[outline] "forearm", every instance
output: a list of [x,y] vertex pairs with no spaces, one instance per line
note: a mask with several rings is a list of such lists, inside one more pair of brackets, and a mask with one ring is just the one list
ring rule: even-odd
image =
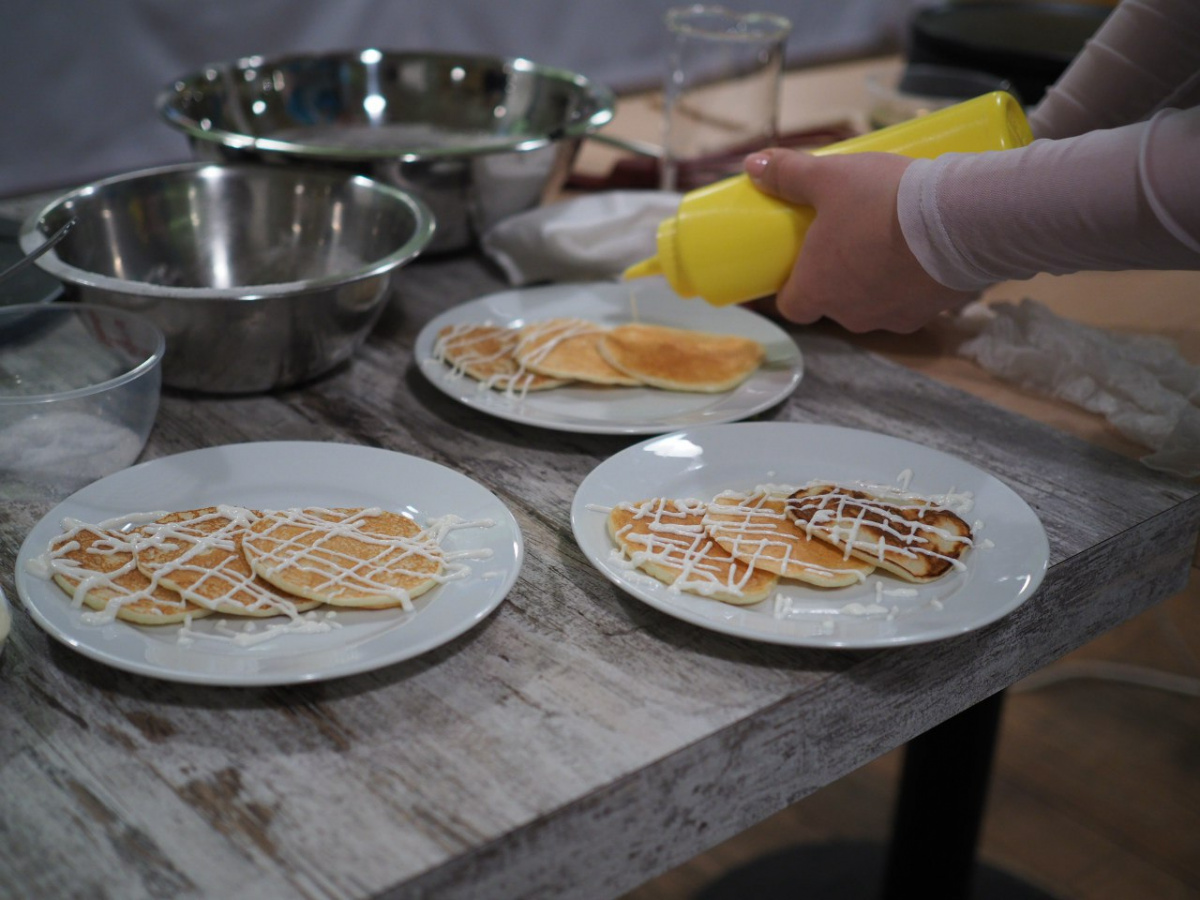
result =
[[1060,138],[1078,135],[1099,128],[1111,128],[1143,120],[1158,109],[1169,106],[1184,108],[1200,105],[1200,4],[1194,0],[1124,0],[1113,12],[1030,116],[1031,129],[1038,138]]
[[978,290],[997,281],[1027,278],[1042,271],[1058,274],[1082,270],[1161,269],[1200,269],[1200,166],[1196,162],[1200,145],[1200,108],[1160,113],[1148,122],[1057,141],[1041,140],[1025,148],[986,154],[948,154],[935,160],[917,160],[903,173],[898,194],[898,212],[904,237],[927,273],[940,283],[955,290]]

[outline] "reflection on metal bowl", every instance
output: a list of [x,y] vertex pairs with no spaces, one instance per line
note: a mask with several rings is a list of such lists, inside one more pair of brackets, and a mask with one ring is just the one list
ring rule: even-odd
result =
[[172,387],[220,393],[245,393],[287,386],[323,374],[358,349],[385,306],[394,273],[426,247],[433,233],[432,216],[423,204],[404,192],[360,176],[306,169],[190,163],[136,172],[100,181],[62,196],[23,223],[20,238],[22,248],[34,247],[71,215],[78,221],[65,240],[35,263],[79,293],[79,299],[135,311],[151,319],[167,336],[162,381]]
[[430,250],[441,251],[466,248],[498,220],[536,206],[562,185],[583,137],[612,120],[614,101],[611,92],[579,75],[524,60],[435,53],[394,52],[371,49],[337,54],[296,55],[272,59],[253,57],[210,67],[182,77],[158,96],[158,109],[168,123],[190,136],[194,152],[201,158],[335,166],[362,174],[414,193],[430,207],[439,226]]

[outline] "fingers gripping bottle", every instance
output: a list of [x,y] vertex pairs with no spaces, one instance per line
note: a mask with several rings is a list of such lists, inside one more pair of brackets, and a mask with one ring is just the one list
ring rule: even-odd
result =
[[[680,297],[700,297],[716,307],[739,303],[776,293],[787,279],[815,213],[811,208],[792,205],[759,191],[744,174],[684,194],[676,215],[661,222],[657,232],[657,255],[625,270],[625,279],[662,274]],[[815,156],[868,151],[891,152],[915,158],[932,158],[946,152],[979,152],[1022,147],[1033,139],[1019,102],[1006,92],[993,92],[930,114],[811,151]]]

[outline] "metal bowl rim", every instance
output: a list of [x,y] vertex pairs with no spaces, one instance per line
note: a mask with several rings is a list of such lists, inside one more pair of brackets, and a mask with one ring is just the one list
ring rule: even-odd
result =
[[78,399],[105,392],[132,382],[138,379],[160,365],[164,357],[166,348],[165,336],[160,328],[147,317],[133,311],[97,303],[70,302],[45,304],[40,303],[18,304],[6,307],[0,313],[0,317],[13,313],[43,315],[48,313],[85,311],[134,320],[149,327],[154,338],[154,349],[144,360],[120,375],[92,385],[65,391],[15,396],[0,395],[0,408],[27,406]]
[[58,197],[27,218],[20,228],[19,242],[26,252],[31,252],[45,238],[40,226],[46,217],[71,201],[115,184],[164,176],[182,172],[198,172],[209,169],[221,172],[264,174],[272,176],[313,176],[359,184],[372,191],[399,201],[415,216],[413,234],[400,247],[370,265],[344,273],[315,279],[226,288],[169,286],[117,278],[81,269],[64,262],[53,249],[40,257],[35,264],[64,282],[127,296],[166,298],[197,301],[212,300],[254,301],[337,287],[386,274],[411,260],[429,244],[436,227],[433,214],[422,200],[404,191],[363,175],[341,175],[337,173],[258,165],[203,162],[187,162],[124,173],[87,184]]
[[[171,125],[180,129],[191,138],[237,150],[285,153],[308,159],[398,159],[403,162],[479,156],[510,152],[527,152],[544,147],[564,138],[578,138],[596,130],[612,120],[615,108],[615,96],[611,90],[579,73],[534,62],[524,57],[512,57],[363,48],[351,51],[288,54],[274,57],[250,56],[231,61],[207,65],[176,79],[158,94],[155,104],[159,114]],[[596,111],[587,118],[540,136],[515,136],[510,142],[498,142],[482,147],[421,147],[410,149],[391,147],[343,147],[311,144],[250,135],[218,128],[203,128],[195,120],[183,115],[172,103],[185,86],[211,80],[204,77],[209,71],[232,72],[305,60],[357,61],[362,54],[374,50],[386,58],[419,58],[489,64],[569,83],[584,90],[596,105]]]

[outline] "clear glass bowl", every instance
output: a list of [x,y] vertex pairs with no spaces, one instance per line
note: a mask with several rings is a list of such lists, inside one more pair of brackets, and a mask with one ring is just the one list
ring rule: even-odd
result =
[[59,500],[90,482],[132,464],[140,454],[156,418],[160,394],[164,336],[154,323],[135,313],[91,304],[59,303],[47,305],[19,304],[0,309],[0,500]]

